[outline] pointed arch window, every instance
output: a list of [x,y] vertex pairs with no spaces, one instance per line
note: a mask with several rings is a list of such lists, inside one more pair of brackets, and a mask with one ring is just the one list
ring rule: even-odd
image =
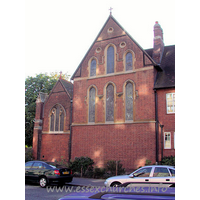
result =
[[113,46],[109,46],[107,50],[107,74],[112,73],[114,73],[114,47]]
[[133,84],[130,82],[128,82],[125,87],[126,95],[126,101],[125,99],[126,103],[126,109],[125,113],[126,117],[125,115],[126,120],[133,120]]
[[109,84],[106,89],[106,121],[114,121],[114,86],[111,84]]
[[133,59],[131,51],[130,53],[129,51],[126,55],[126,71],[132,70],[133,68]]
[[92,59],[91,63],[90,64],[90,76],[96,76],[96,59]]
[[95,122],[95,104],[96,94],[96,90],[93,86],[89,91],[89,122]]
[[64,129],[64,110],[62,106],[57,104],[58,105],[55,105],[52,109],[50,113],[50,131],[56,132],[63,131]]

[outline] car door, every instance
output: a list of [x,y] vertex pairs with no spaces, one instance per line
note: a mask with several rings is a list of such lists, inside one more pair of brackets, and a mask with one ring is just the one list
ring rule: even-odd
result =
[[33,164],[31,169],[32,175],[31,173],[32,179],[35,183],[36,182],[38,181],[40,175],[43,174],[43,169],[44,171],[42,162],[34,162],[34,164]]
[[150,176],[152,169],[152,167],[144,167],[140,169],[133,173],[133,177],[131,181],[129,182],[143,182],[143,183],[151,181],[150,180]]
[[30,181],[31,180],[31,176],[29,175],[31,175],[30,170],[31,172],[31,167],[33,164],[33,163],[31,160],[30,162],[26,162],[25,165],[25,179],[26,181]]
[[175,183],[175,169],[172,168],[168,168],[171,174],[171,182]]
[[166,183],[170,182],[168,183],[172,182],[172,176],[170,176],[170,173],[167,167],[155,166],[153,174],[153,177],[151,178],[151,182],[158,183]]

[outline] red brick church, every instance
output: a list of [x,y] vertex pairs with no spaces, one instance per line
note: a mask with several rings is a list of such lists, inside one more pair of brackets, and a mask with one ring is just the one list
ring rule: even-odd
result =
[[154,40],[153,49],[144,50],[122,27],[111,14],[91,46],[87,52],[71,78],[72,82],[61,79],[59,79],[49,95],[40,92],[36,102],[36,111],[33,140],[33,152],[35,159],[42,159],[50,161],[65,159],[67,160],[82,156],[87,156],[93,159],[98,167],[103,167],[107,160],[120,160],[123,165],[126,169],[133,169],[145,164],[146,160],[149,160],[153,163],[158,162],[165,156],[175,155],[175,45],[169,46],[164,46],[163,37],[163,32],[161,26],[156,22],[154,26]]

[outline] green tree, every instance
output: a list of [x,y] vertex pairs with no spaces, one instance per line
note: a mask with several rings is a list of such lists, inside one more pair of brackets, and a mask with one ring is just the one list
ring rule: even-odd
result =
[[[60,76],[60,74],[56,72],[49,74],[51,75],[43,74],[39,74],[35,76],[37,77],[27,77],[25,81],[25,145],[30,146],[32,146],[32,142],[34,123],[35,114],[36,104],[36,100],[39,93],[40,92],[48,93],[49,94],[52,89],[59,78]],[[62,78],[67,80],[69,79],[69,75],[65,74],[62,74]]]

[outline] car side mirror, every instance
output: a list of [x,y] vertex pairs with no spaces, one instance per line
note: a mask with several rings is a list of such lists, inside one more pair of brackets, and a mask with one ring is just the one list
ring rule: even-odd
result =
[[129,177],[130,178],[134,178],[135,177],[134,174],[130,174]]

